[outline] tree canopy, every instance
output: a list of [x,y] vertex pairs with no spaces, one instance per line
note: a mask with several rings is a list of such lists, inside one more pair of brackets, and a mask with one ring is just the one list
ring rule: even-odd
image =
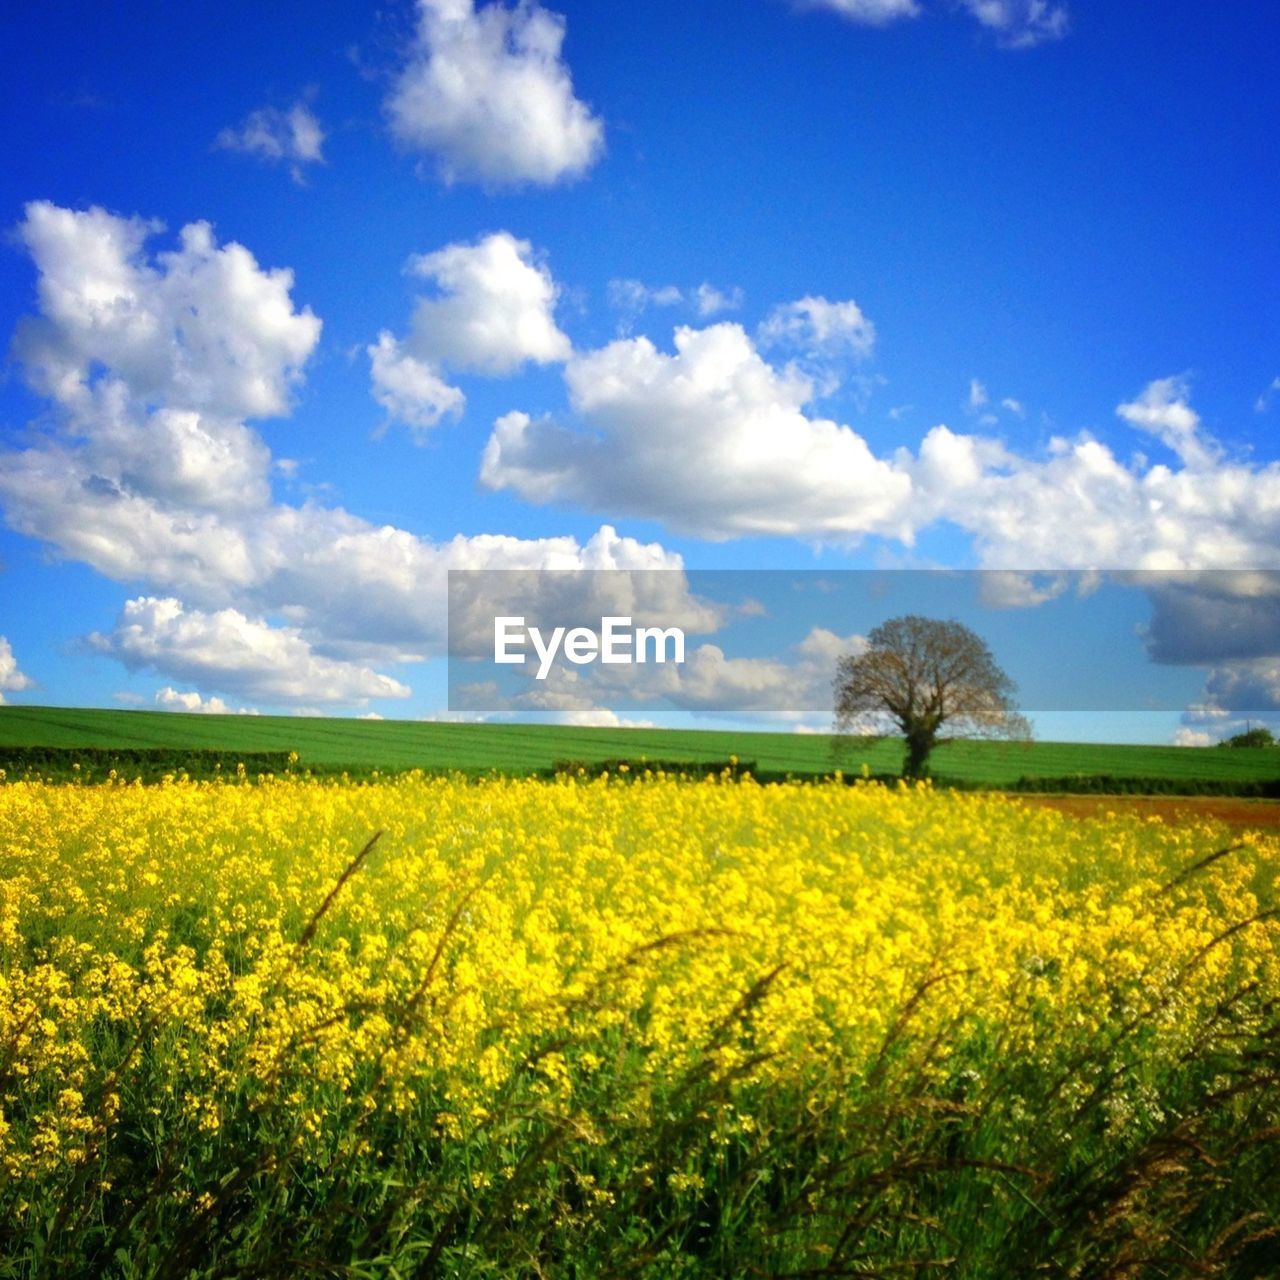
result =
[[1015,685],[996,662],[984,640],[959,621],[908,615],[886,621],[870,631],[864,651],[840,658],[834,683],[836,732],[844,735],[853,731],[872,734],[901,733],[906,743],[903,771],[905,777],[924,777],[929,756],[946,727],[948,737],[1030,737],[1030,727],[1014,702]]
[[1263,748],[1277,746],[1277,740],[1269,729],[1263,725],[1234,735],[1223,740],[1219,745],[1234,748]]

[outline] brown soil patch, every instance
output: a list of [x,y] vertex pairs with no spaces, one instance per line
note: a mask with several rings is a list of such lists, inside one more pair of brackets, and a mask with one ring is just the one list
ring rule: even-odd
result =
[[1038,795],[1021,793],[1013,797],[1029,804],[1041,805],[1078,818],[1102,817],[1109,813],[1134,813],[1174,823],[1214,820],[1241,829],[1280,830],[1280,801],[1211,796],[1185,797],[1122,795],[1110,796]]

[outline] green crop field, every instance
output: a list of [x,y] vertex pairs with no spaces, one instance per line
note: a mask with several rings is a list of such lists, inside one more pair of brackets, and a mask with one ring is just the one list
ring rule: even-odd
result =
[[[824,735],[664,729],[598,729],[537,725],[457,724],[324,718],[215,716],[160,712],[40,707],[0,707],[0,767],[5,749],[28,747],[242,751],[248,753],[297,751],[303,766],[346,766],[355,770],[424,768],[521,773],[550,768],[556,761],[655,760],[719,761],[736,755],[769,773],[821,774],[832,769],[831,739]],[[938,777],[982,785],[1010,785],[1022,777],[1057,778],[1096,775],[1180,782],[1258,783],[1280,779],[1280,751],[1068,743],[958,742],[939,748],[932,761]],[[901,745],[889,740],[851,750],[842,767],[851,772],[865,762],[873,772],[896,772],[901,760]]]

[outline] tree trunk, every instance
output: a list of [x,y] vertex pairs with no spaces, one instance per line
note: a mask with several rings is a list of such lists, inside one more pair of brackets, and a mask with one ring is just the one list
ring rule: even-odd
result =
[[910,779],[920,779],[928,776],[927,761],[934,744],[934,733],[922,728],[909,731],[906,735],[906,753],[903,766],[902,777]]

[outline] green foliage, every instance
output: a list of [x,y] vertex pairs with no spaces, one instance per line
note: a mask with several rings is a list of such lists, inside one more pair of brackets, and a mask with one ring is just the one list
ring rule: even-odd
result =
[[120,779],[156,782],[167,776],[177,777],[184,774],[192,780],[233,776],[241,772],[248,776],[282,773],[288,770],[296,757],[285,751],[240,752],[207,748],[118,748],[94,747],[0,746],[0,768],[10,780],[30,776],[50,780],[90,782],[107,780],[113,773]]
[[757,774],[757,761],[741,761],[735,756],[725,760],[703,760],[695,761],[676,759],[620,758],[601,760],[557,760],[551,770],[551,774],[580,775],[596,777],[606,774],[621,776],[663,773],[692,777],[725,776],[735,778]]
[[1277,741],[1271,731],[1263,725],[1232,736],[1222,741],[1217,745],[1232,748],[1269,748],[1277,745]]
[[[829,775],[833,771],[832,735],[664,729],[600,729],[542,725],[457,724],[324,718],[219,716],[158,712],[0,706],[0,769],[18,747],[73,747],[82,758],[85,747],[115,752],[151,750],[170,753],[169,764],[196,776],[185,761],[192,751],[226,752],[236,761],[297,750],[301,769],[324,773],[408,770],[527,774],[554,770],[557,761],[640,763],[644,761],[722,766],[733,755],[755,763],[751,774],[761,780]],[[938,747],[930,758],[935,775],[945,785],[1008,787],[1024,778],[1057,781],[1092,776],[1142,780],[1185,793],[1209,781],[1248,787],[1280,778],[1280,763],[1273,748],[1196,751],[1175,747],[1041,742],[955,741]],[[842,768],[846,774],[894,775],[900,769],[903,749],[900,739],[846,739]]]
[[[527,1280],[534,1277],[719,1280],[732,1276],[1147,1276],[1257,1280],[1280,1273],[1280,1162],[1275,1159],[1280,1051],[1260,984],[1245,979],[1179,1059],[1152,1067],[1149,1033],[1177,996],[1156,994],[1098,1034],[1046,1035],[1034,1054],[1011,1050],[995,1032],[957,1024],[955,1045],[914,1034],[912,1016],[929,987],[905,993],[899,1018],[868,1071],[833,1062],[804,1079],[745,1089],[714,1063],[727,1045],[751,1062],[753,1009],[776,997],[765,974],[707,1039],[684,1075],[664,1077],[624,1022],[602,1032],[593,1004],[580,1000],[545,1040],[534,1043],[497,1104],[445,1140],[439,1118],[455,1107],[444,1080],[398,1108],[379,1072],[365,1071],[347,1086],[318,1087],[299,1063],[264,1082],[233,1060],[214,1133],[182,1102],[183,1090],[209,1087],[184,1075],[188,1044],[182,1033],[107,1029],[97,1051],[120,1098],[116,1137],[67,1174],[54,1198],[0,1217],[0,1277],[4,1280],[214,1280],[339,1276],[362,1280]],[[560,1056],[573,1089],[573,1116],[549,1100],[538,1064],[549,1052]],[[287,1101],[292,1089],[314,1095],[324,1126],[317,1134]]]
[[887,620],[870,631],[864,651],[840,658],[834,683],[836,727],[842,731],[861,725],[892,724],[903,735],[905,749],[901,776],[919,780],[932,776],[928,761],[945,728],[947,736],[1030,740],[1030,724],[1016,708],[1014,684],[998,665],[984,640],[961,622],[911,614]]
[[1280,778],[1260,779],[1169,778],[1098,774],[1057,777],[1022,777],[1003,789],[1016,792],[1035,793],[1134,795],[1229,796],[1234,797],[1280,799]]

